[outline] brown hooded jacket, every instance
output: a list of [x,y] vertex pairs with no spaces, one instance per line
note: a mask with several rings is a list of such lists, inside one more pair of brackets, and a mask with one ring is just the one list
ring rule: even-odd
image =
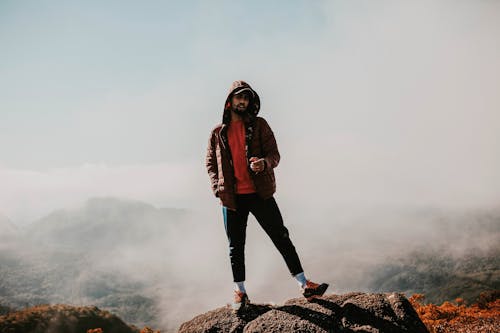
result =
[[[224,107],[222,123],[213,128],[209,137],[206,159],[206,166],[214,195],[220,199],[222,205],[232,210],[236,210],[234,169],[229,145],[227,137],[227,131],[231,118],[231,110],[230,103],[232,95],[243,89],[251,90],[252,96],[247,111],[243,117],[245,128],[246,153],[248,170],[258,195],[264,199],[270,198],[276,191],[274,168],[279,164],[280,156],[273,132],[265,119],[257,116],[260,109],[260,99],[257,93],[244,81],[234,81],[230,88]],[[257,173],[251,170],[249,159],[253,156],[265,159],[265,170]]]

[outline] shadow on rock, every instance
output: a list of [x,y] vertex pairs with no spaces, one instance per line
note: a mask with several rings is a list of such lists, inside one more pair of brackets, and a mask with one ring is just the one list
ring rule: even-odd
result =
[[235,315],[229,306],[213,310],[198,316],[180,326],[179,333],[192,332],[225,332],[232,333],[281,332],[326,333],[341,332],[392,333],[408,332],[415,333],[428,333],[426,328],[409,302],[402,293],[371,293],[354,292],[341,295],[327,295],[308,302],[302,298],[297,298],[286,301],[283,305],[250,304]]

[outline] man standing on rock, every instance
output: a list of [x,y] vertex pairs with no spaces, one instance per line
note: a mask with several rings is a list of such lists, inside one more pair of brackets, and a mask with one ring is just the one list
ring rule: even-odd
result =
[[251,212],[282,255],[291,274],[299,283],[302,295],[309,301],[316,296],[322,296],[328,287],[326,283],[315,283],[306,278],[297,253],[285,226],[279,209],[273,195],[276,189],[275,177],[273,169],[279,164],[280,156],[274,135],[266,120],[258,115],[260,108],[260,100],[258,94],[244,81],[235,81],[231,86],[224,107],[222,122],[212,130],[209,140],[206,158],[206,166],[214,195],[220,199],[225,229],[229,244],[229,253],[233,276],[236,287],[234,294],[233,309],[238,310],[250,302],[244,286],[245,276],[244,249],[248,216]]

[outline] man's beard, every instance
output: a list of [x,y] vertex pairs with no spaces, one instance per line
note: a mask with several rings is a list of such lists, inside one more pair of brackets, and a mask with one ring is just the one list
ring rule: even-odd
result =
[[244,108],[245,109],[241,108],[241,109],[236,106],[233,106],[232,109],[232,111],[239,115],[243,115],[247,113],[248,107]]

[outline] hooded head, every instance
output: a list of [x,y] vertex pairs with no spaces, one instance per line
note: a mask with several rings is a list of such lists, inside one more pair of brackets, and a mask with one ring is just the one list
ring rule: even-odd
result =
[[250,96],[249,104],[244,116],[245,117],[251,120],[256,117],[260,109],[260,99],[257,93],[251,88],[249,84],[242,80],[238,80],[233,82],[229,90],[229,92],[224,105],[223,119],[222,122],[228,125],[231,119],[231,100],[233,95],[246,91],[248,91]]

